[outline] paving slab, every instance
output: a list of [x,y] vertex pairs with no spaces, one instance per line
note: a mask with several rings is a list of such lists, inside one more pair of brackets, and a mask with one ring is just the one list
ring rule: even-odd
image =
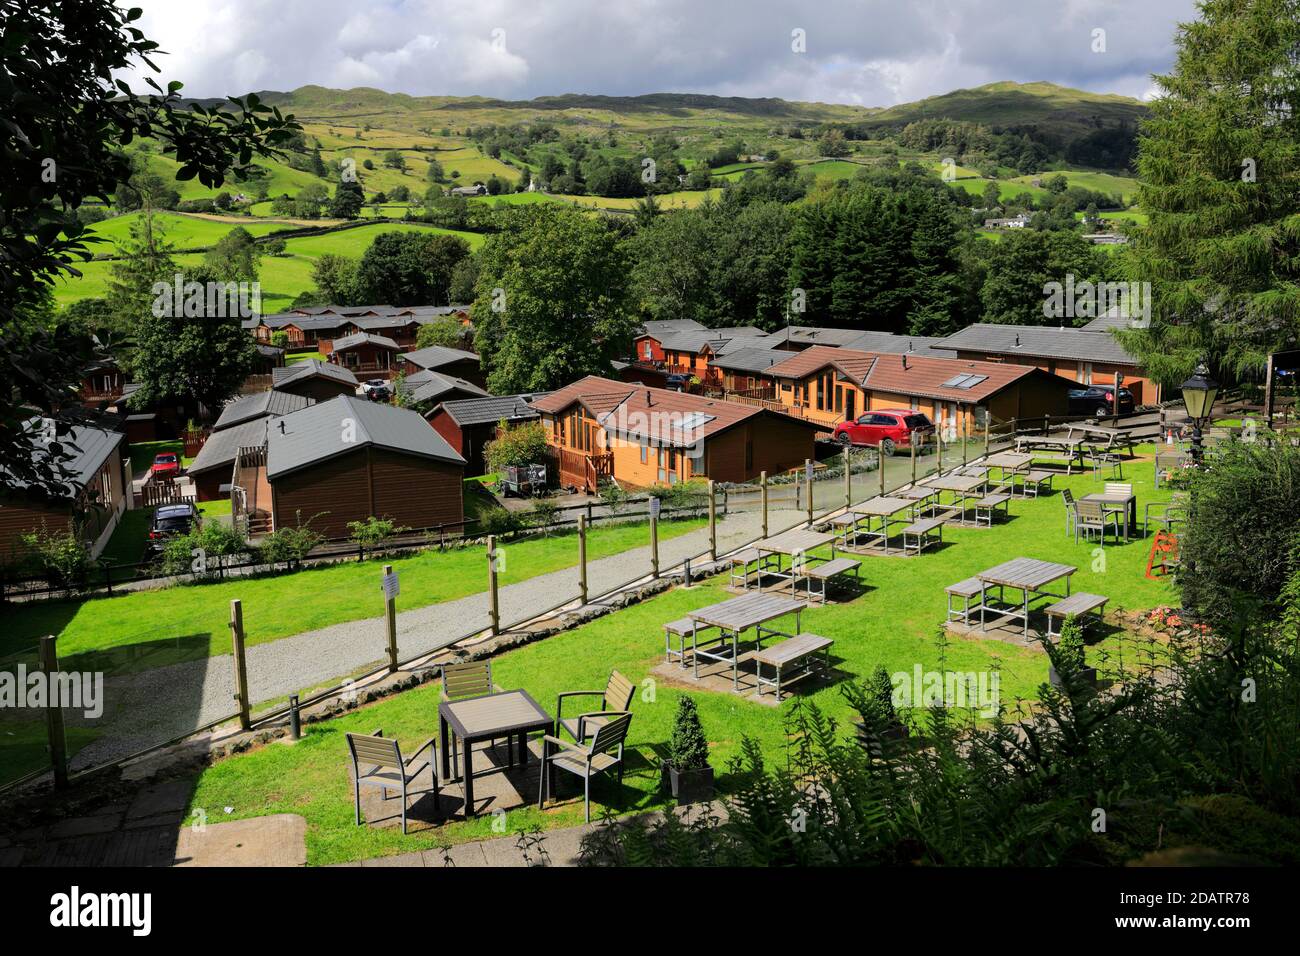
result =
[[158,816],[164,814],[181,813],[187,808],[189,800],[194,791],[195,781],[189,777],[167,781],[141,790],[131,803],[126,815],[127,821]]
[[67,818],[52,826],[48,832],[48,838],[54,840],[66,839],[112,832],[118,828],[122,821],[122,815],[117,812],[90,816]]
[[175,851],[175,866],[302,866],[306,864],[305,832],[306,819],[296,814],[281,814],[207,825],[200,829],[185,826],[180,832]]

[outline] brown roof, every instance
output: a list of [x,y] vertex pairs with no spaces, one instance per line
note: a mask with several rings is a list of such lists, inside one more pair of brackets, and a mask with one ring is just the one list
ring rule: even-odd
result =
[[582,404],[601,424],[607,432],[629,440],[667,446],[688,446],[701,439],[706,439],[757,416],[778,416],[822,431],[822,425],[752,406],[670,390],[628,384],[596,376],[589,376],[532,403],[534,408],[545,414],[557,414],[577,403]]
[[[981,402],[1028,375],[1045,373],[1032,366],[909,354],[875,353],[820,346],[814,346],[767,370],[765,374],[771,377],[802,379],[830,366],[840,371],[848,378],[864,388],[970,404]],[[960,378],[967,375],[963,388]]]

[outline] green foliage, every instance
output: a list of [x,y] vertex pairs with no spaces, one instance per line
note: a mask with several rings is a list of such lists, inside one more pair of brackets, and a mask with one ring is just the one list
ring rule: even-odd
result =
[[551,527],[555,525],[558,515],[559,507],[554,501],[544,498],[535,498],[532,503],[530,516],[532,527],[543,529],[548,534]]
[[708,765],[708,742],[705,736],[695,701],[688,693],[679,697],[674,719],[673,731],[668,744],[668,762],[677,771],[682,772],[705,769]]
[[453,272],[457,264],[470,255],[469,245],[460,237],[436,233],[395,231],[382,233],[373,240],[359,263],[356,279],[368,300],[402,306],[421,304],[444,304],[448,302]]
[[1045,286],[1052,282],[1065,284],[1067,275],[1073,275],[1076,289],[1085,281],[1095,282],[1107,279],[1111,261],[1104,253],[1073,232],[1049,232],[1026,229],[1009,230],[997,243],[986,243],[978,248],[983,252],[985,276],[979,293],[984,309],[983,321],[1019,325],[1057,325],[1070,322],[1081,325],[1095,316],[1085,314],[1074,317],[1044,316]]
[[627,257],[614,232],[600,221],[558,204],[547,203],[516,208],[507,214],[508,229],[490,236],[480,254],[479,295],[473,306],[476,346],[488,378],[489,391],[500,394],[558,388],[586,374],[608,374],[611,360],[628,351],[636,321],[627,309]]
[[451,348],[461,348],[464,344],[463,337],[463,328],[459,320],[453,317],[440,317],[429,323],[421,326],[417,334],[416,348],[425,348],[431,346],[441,346]]
[[602,482],[598,491],[600,499],[611,515],[616,516],[628,505],[629,493],[610,479]]
[[510,427],[503,420],[498,426],[498,437],[487,444],[484,452],[489,471],[500,473],[507,467],[543,463],[547,454],[547,435],[545,427],[538,421],[529,422]]
[[160,557],[162,573],[174,575],[191,573],[195,559],[194,550],[200,548],[204,554],[208,577],[219,574],[221,559],[249,551],[247,543],[230,525],[214,520],[210,520],[186,534],[168,539]]
[[363,521],[352,521],[347,523],[351,540],[364,548],[376,548],[393,538],[409,531],[410,527],[398,526],[392,519],[369,516]]
[[329,214],[332,218],[347,219],[354,219],[358,217],[364,204],[364,194],[360,183],[353,181],[341,181],[336,185],[334,196],[329,205]]
[[525,527],[525,518],[519,514],[500,507],[495,506],[484,509],[479,516],[479,533],[486,535],[492,535],[502,537],[514,534],[521,530]]
[[66,529],[51,531],[43,525],[39,529],[22,534],[20,539],[24,550],[23,562],[29,572],[44,575],[53,587],[77,587],[85,580],[88,573],[96,564],[90,553],[90,548],[78,534]]
[[1081,623],[1072,614],[1063,622],[1057,645],[1057,658],[1054,663],[1058,670],[1076,672],[1082,669],[1086,664],[1085,651],[1086,647]]
[[242,227],[235,227],[205,254],[204,262],[219,281],[227,282],[255,282],[258,277],[258,263],[260,252],[250,233]]
[[1134,278],[1155,284],[1151,328],[1129,332],[1125,340],[1159,381],[1176,385],[1205,357],[1217,368],[1258,377],[1271,350],[1294,347],[1300,331],[1300,143],[1300,116],[1294,108],[1294,92],[1300,79],[1295,52],[1300,42],[1300,19],[1291,0],[1203,0],[1198,21],[1182,25],[1175,39],[1177,54],[1172,72],[1155,78],[1161,94],[1151,101],[1152,114],[1139,141],[1139,205],[1151,215],[1147,226],[1134,230],[1130,267]]
[[316,288],[326,303],[337,305],[348,305],[359,304],[364,296],[358,274],[358,260],[349,257],[326,252],[318,257],[312,268],[312,279]]
[[285,564],[292,567],[297,565],[325,541],[324,536],[310,528],[312,518],[303,523],[301,512],[296,512],[296,525],[284,525],[260,540],[257,549],[258,557],[262,562],[272,565]]

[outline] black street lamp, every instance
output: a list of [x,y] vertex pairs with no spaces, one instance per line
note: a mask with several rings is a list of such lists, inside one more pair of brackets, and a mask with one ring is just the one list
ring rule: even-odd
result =
[[1193,424],[1192,446],[1191,450],[1193,463],[1199,465],[1203,457],[1202,430],[1205,422],[1209,420],[1219,387],[1219,383],[1211,377],[1205,363],[1200,362],[1191,377],[1180,386],[1187,412]]

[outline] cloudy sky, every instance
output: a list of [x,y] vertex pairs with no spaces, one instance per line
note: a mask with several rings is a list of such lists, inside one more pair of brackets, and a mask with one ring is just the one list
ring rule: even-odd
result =
[[165,78],[183,80],[188,96],[223,96],[255,90],[290,90],[308,83],[337,88],[369,86],[417,95],[481,95],[514,99],[572,92],[623,95],[668,91],[779,97],[792,100],[887,105],[1000,80],[1044,80],[1099,92],[1149,96],[1152,74],[1170,67],[1175,24],[1194,18],[1195,0],[820,0],[795,3],[772,0],[351,0],[133,0],[144,9],[143,28],[169,55],[158,60]]

